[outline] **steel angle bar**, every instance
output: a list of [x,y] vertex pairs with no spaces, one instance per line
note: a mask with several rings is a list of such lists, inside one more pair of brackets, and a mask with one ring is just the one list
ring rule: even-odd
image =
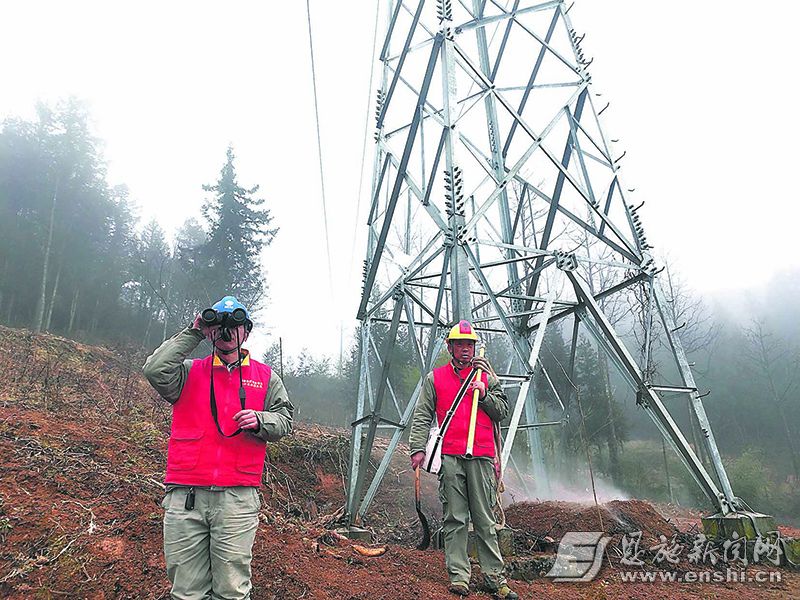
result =
[[[592,157],[605,166],[612,169],[614,167],[612,158],[608,152],[608,148],[601,148],[595,140],[593,136],[587,131],[581,122],[577,122],[576,125],[584,135],[601,154],[603,158],[597,158],[585,151],[587,155]],[[589,100],[591,106],[591,97]],[[598,129],[599,127],[599,121],[598,124]]]
[[[371,347],[373,348],[375,359],[379,368],[383,367],[384,362],[381,358],[375,341],[370,331],[369,339]],[[390,381],[387,379],[386,383],[387,389],[390,395],[397,413],[401,414],[402,412],[400,408],[398,400]],[[394,323],[394,314],[390,322],[390,323]]]
[[[430,37],[432,39],[434,38],[437,32],[430,29],[426,26],[424,21],[420,20],[419,25]],[[415,11],[413,11],[405,4],[407,3],[401,1],[403,5],[403,9],[413,18],[415,14]],[[420,0],[424,4],[425,0]]]
[[[556,180],[544,227],[541,236],[539,245],[543,250],[548,248],[561,196],[571,160],[573,149],[573,140],[571,136],[566,141],[559,165],[559,171]],[[571,132],[574,119],[580,120],[588,91],[585,87],[579,95],[576,102],[575,117],[571,114],[567,104],[563,110]],[[536,293],[539,281],[539,276],[534,276],[526,291],[531,295]]]
[[[563,425],[563,421],[549,421],[547,422],[541,422],[521,424],[517,427],[517,431],[522,430],[536,429],[541,427],[552,426]],[[503,430],[508,430],[508,427],[504,427]]]
[[[372,317],[371,320],[377,323],[390,323],[391,319],[387,318],[377,317]],[[429,328],[434,326],[434,324],[427,322],[416,322],[417,327],[422,328]],[[407,320],[401,319],[400,324],[403,325],[409,325],[409,322]]]
[[[501,240],[505,240],[506,236],[502,235],[497,229],[492,220],[488,218],[488,216],[484,215],[485,224],[489,226],[490,231],[486,234],[490,236],[494,235],[494,239],[491,240],[497,244]],[[498,199],[501,205],[501,211],[507,212],[507,202],[503,199],[506,195],[505,190]],[[473,208],[474,210],[474,203]]]
[[[412,192],[422,204],[426,211],[441,231],[446,232],[448,228],[438,209],[435,205],[426,202],[427,195],[422,191],[409,173],[405,170],[403,177]],[[399,163],[394,155],[388,154],[393,166],[399,171]]]
[[[523,184],[522,191],[519,195],[517,207],[515,213],[514,221],[512,225],[511,240],[515,239],[520,221],[522,218],[524,205],[529,193],[527,184]],[[531,215],[531,219],[533,220],[533,215]]]
[[521,344],[523,339],[514,334],[516,331],[513,325],[505,315],[505,311],[492,291],[488,281],[482,272],[476,258],[470,248],[465,245],[463,247],[469,261],[475,268],[470,271],[475,277],[488,295],[492,302],[495,312],[500,316],[503,326],[508,333],[516,354],[520,362],[526,369],[530,373],[533,369],[533,363],[529,362],[525,352],[526,348]]
[[[387,149],[387,151],[391,151],[391,148],[388,143],[388,140],[390,140],[399,134],[404,132],[410,128],[412,122],[407,122],[389,131],[383,132],[381,136],[382,140],[379,138],[378,144],[383,143]],[[423,124],[426,119],[433,117],[427,113],[422,113],[419,121]]]
[[502,373],[504,374],[497,373],[498,380],[503,381],[510,381],[521,382],[527,380],[529,376],[527,375],[518,374]]
[[[546,53],[546,47],[543,45],[540,49],[532,70],[526,87],[521,99],[517,112],[522,114],[528,101],[531,91],[537,77]],[[510,129],[503,146],[502,155],[506,156],[513,140],[517,127],[517,123],[513,120]],[[554,11],[554,14],[545,37],[547,44],[551,41],[559,15],[558,11]],[[499,57],[498,62],[496,66],[499,65]]]
[[404,294],[404,307],[408,325],[409,335],[414,352],[421,373],[424,369],[425,365],[423,357],[422,350],[419,345],[419,342],[415,334],[417,330],[413,315],[413,309],[410,303],[408,293]]
[[387,33],[384,42],[379,58],[380,62],[385,62],[387,59],[387,54],[393,33],[401,7],[401,2],[398,1],[395,6],[392,16],[387,29]]
[[[528,317],[538,315],[542,313],[542,309],[534,309],[534,310],[506,313],[506,318],[511,318]],[[501,317],[497,316],[489,316],[487,317],[477,318],[473,318],[472,321],[474,323],[484,323],[501,320]]]
[[[403,434],[405,427],[396,429],[391,438],[385,453],[380,462],[375,474],[359,507],[357,513],[350,512],[350,519],[351,523],[363,519],[370,507],[379,486],[389,466],[392,457]],[[424,382],[424,374],[419,380],[406,408],[401,419],[401,423],[405,425],[412,414],[415,407]]]
[[[615,175],[611,182],[607,195],[606,200],[603,211],[605,215],[609,214],[611,203],[613,198],[613,194],[615,189],[618,185],[618,179],[615,172]],[[599,231],[599,235],[603,235],[604,230],[605,226],[605,220],[600,225]]]
[[585,317],[583,321],[587,330],[603,349],[624,379],[630,386],[632,390],[641,392],[647,396],[642,406],[665,440],[669,441],[670,445],[682,461],[692,477],[715,508],[724,514],[731,511],[724,497],[691,448],[680,430],[674,422],[658,396],[645,384],[641,376],[637,377],[629,370],[628,365],[622,356],[617,352],[617,347],[604,332],[604,328],[595,324],[591,319]]
[[575,369],[577,345],[579,334],[579,329],[581,321],[577,311],[574,316],[570,347],[570,352],[569,373],[567,374],[567,382],[568,388],[566,396],[566,409],[570,406],[578,387],[575,384]]
[[[434,257],[423,258],[432,250],[443,233],[439,230],[408,266],[405,272],[398,277],[389,285],[387,290],[369,309],[365,311],[363,318],[373,315],[386,301],[392,297],[396,288],[401,285],[410,273],[416,273],[420,263],[428,264],[424,260],[432,261]],[[365,282],[364,295],[368,298],[372,290],[372,283],[368,289]],[[442,247],[436,248],[436,254],[442,253]],[[373,276],[373,284],[375,279]]]
[[[507,22],[500,45],[495,58],[495,61],[490,78],[493,82],[495,80],[500,63],[504,55],[506,46],[508,42],[514,20],[510,19]],[[513,14],[519,7],[520,0],[514,0],[513,6],[510,12]],[[506,7],[499,7],[505,12]]]
[[[358,515],[362,519],[368,510],[372,502],[391,461],[393,455],[402,436],[404,429],[397,429],[393,435],[388,446],[362,502]],[[405,428],[409,421],[415,408],[425,380],[427,376],[427,371],[432,368],[432,360],[428,360],[426,368],[420,378],[401,418],[401,425]],[[444,340],[442,337],[436,344],[432,344],[430,348],[434,348],[433,357],[437,357],[444,344]]]
[[[415,294],[412,290],[405,286],[404,290],[408,297],[412,300],[425,312],[432,318],[434,323],[438,323],[438,326],[444,327],[448,324],[441,319],[435,314],[434,310],[431,310],[423,300]],[[430,286],[432,290],[437,286]]]
[[609,164],[607,161],[591,152],[588,151],[582,148],[581,153],[584,157],[589,159],[606,168],[607,168],[616,174],[618,171],[613,170],[613,165]]
[[[649,277],[647,273],[638,273],[637,275],[599,293],[594,296],[595,300],[599,301]],[[579,307],[574,306],[557,313],[550,317],[547,324],[557,321],[576,312]],[[531,334],[538,329],[539,323],[531,327]]]
[[[638,256],[639,251],[638,247],[634,248],[629,244],[627,240],[616,227],[593,203],[591,198],[567,169],[543,144],[544,139],[547,134],[543,133],[538,140],[538,146],[543,153],[560,172],[563,176],[564,180],[568,181],[574,190],[586,201],[589,206],[597,215],[614,233],[618,237],[621,244],[626,247],[631,254]],[[530,136],[534,139],[538,139],[533,131],[508,103],[502,95],[493,90],[494,95],[504,107],[526,132]],[[583,85],[580,89],[582,94],[587,87]],[[559,114],[564,114],[566,111],[559,111]]]
[[597,303],[583,280],[572,271],[565,271],[591,320],[584,320],[587,328],[599,342],[611,350],[610,357],[621,369],[621,373],[636,391],[646,395],[645,410],[664,436],[671,444],[686,465],[692,475],[707,497],[722,514],[727,514],[731,509],[730,501],[720,492],[715,483],[695,454],[689,444],[656,393],[645,384],[637,364]]
[[[433,321],[436,323],[442,321],[440,316],[444,297],[444,290],[448,272],[449,272],[449,263],[450,253],[445,251],[440,279],[440,283],[435,304]],[[431,327],[428,340],[428,350],[426,354],[426,364],[431,365],[434,359],[433,355],[434,341],[438,336],[437,328]]]
[[[519,27],[526,33],[532,37],[566,67],[572,71],[576,75],[584,80],[586,80],[584,75],[575,64],[552,47],[549,42],[543,39],[523,23],[519,21],[516,21]],[[560,13],[556,12],[556,16]]]
[[[530,296],[519,294],[507,293],[507,291],[490,294],[482,290],[470,290],[470,294],[498,298],[538,302],[543,302],[547,299],[537,296]],[[431,284],[415,283],[413,287],[429,289],[437,289],[438,286]],[[555,301],[555,305],[577,307],[577,303],[570,301]],[[451,286],[445,286],[443,291],[451,291]],[[482,307],[492,302],[488,300],[482,304]],[[473,313],[477,312],[477,308],[473,308]]]
[[579,137],[578,139],[576,124],[581,120],[573,118],[568,108],[566,108],[569,117],[570,133],[572,140],[572,145],[579,163],[581,172],[583,176],[585,186],[591,200],[592,204],[596,204],[597,202],[591,183],[591,181],[581,147]]
[[[417,8],[410,27],[400,56],[391,82],[379,114],[377,120],[377,128],[381,129],[390,103],[397,84],[399,75],[401,71],[410,47],[412,39],[421,15],[425,0],[419,0]],[[396,15],[394,21],[396,22]],[[388,38],[386,43],[388,44]]]
[[[583,80],[572,81],[557,83],[551,83],[535,84],[530,86],[530,90],[545,89],[550,89],[576,87],[582,84]],[[495,89],[500,92],[522,91],[528,89],[528,86],[496,86]]]
[[388,376],[394,352],[402,307],[402,299],[399,295],[395,300],[394,310],[392,316],[392,322],[384,346],[384,358],[376,396],[364,446],[365,452],[359,465],[353,494],[355,498],[353,504],[354,509],[358,510],[358,501],[372,450],[381,414],[383,399],[387,390]]
[[498,179],[496,174],[492,169],[492,161],[490,157],[483,153],[477,145],[469,138],[465,136],[459,131],[459,140],[468,151],[478,165],[482,168],[486,175],[481,184],[482,186],[490,177],[496,186],[502,181]]
[[426,188],[424,197],[422,201],[424,205],[429,204],[430,197],[435,176],[438,170],[438,167],[443,151],[447,134],[447,129],[443,127],[436,152],[434,157],[434,161],[430,173]]
[[377,210],[380,193],[389,162],[390,155],[387,153],[386,157],[385,157],[373,196],[371,206],[367,222],[368,225],[372,225],[377,214]]
[[[409,46],[407,54],[412,54],[415,52],[425,48],[429,46],[435,42],[435,33],[429,38],[421,41]],[[396,61],[400,58],[400,54],[399,54],[388,57],[385,62],[388,64],[392,63]]]
[[544,366],[539,360],[541,369],[550,388],[555,398],[559,404],[561,408],[562,412],[562,419],[566,410],[565,406],[547,370]]
[[[544,139],[564,116],[564,111],[560,110],[550,122],[540,136],[532,136],[533,142],[526,151],[508,171],[502,181],[498,182],[497,186],[494,191],[490,194],[480,207],[477,208],[470,219],[466,224],[466,228],[474,228],[477,222],[494,203],[508,183],[513,180],[534,152],[541,147]],[[573,99],[577,96],[580,90],[576,90],[573,95]]]
[[[513,288],[531,278],[536,274],[547,268],[556,262],[554,258],[543,261],[541,266],[537,267],[532,271],[521,278],[517,282],[513,282],[496,294],[499,297],[505,297],[504,295]],[[535,301],[539,301],[544,299],[533,296],[524,296],[520,299],[526,300],[530,299]],[[490,302],[488,300],[476,306],[476,310],[483,307]],[[566,304],[573,305],[576,303],[557,301],[557,304]]]
[[493,241],[495,240],[479,239],[475,241],[477,244],[495,247],[503,249],[508,249],[515,250],[519,252],[525,252],[531,256],[525,258],[533,259],[539,257],[552,256],[553,252],[545,249],[533,248],[529,246],[525,246]]
[[521,9],[516,9],[501,15],[495,15],[488,17],[483,17],[475,18],[455,27],[457,34],[478,28],[483,28],[494,23],[497,23],[516,18],[518,16],[532,12],[542,11],[555,8],[560,4],[561,0],[553,0],[551,1]]
[[383,417],[380,418],[380,423],[385,425],[386,427],[390,427],[394,429],[403,429],[406,427],[399,423]]
[[[361,329],[361,358],[359,382],[355,417],[357,422],[361,420],[364,414],[369,366],[367,353],[368,349],[367,337],[370,325],[368,320]],[[355,482],[359,468],[361,458],[362,428],[358,426],[352,428],[350,450],[350,463],[348,473],[348,482]],[[348,484],[347,506],[348,514],[353,514],[355,510],[353,505],[354,499],[353,492],[355,487]]]
[[[386,242],[394,213],[399,198],[403,177],[397,177],[390,197],[380,234],[373,257],[369,264],[369,268],[365,282],[365,293],[362,297],[358,312],[359,319],[365,316],[370,293],[377,274],[377,270]],[[405,173],[414,143],[420,119],[420,112],[417,108],[423,104],[428,92],[443,37],[437,35],[437,40],[432,49],[417,106],[414,112],[414,120],[409,132],[402,158],[398,167],[398,172]]]
[[708,452],[718,480],[724,491],[726,500],[734,506],[738,503],[728,477],[707,415],[699,393],[681,341],[675,333],[675,323],[670,312],[663,290],[658,282],[654,281],[652,286],[656,306],[661,317],[662,322],[685,386],[694,389],[690,394],[690,404],[701,428],[704,444]]
[[638,265],[634,264],[602,259],[596,259],[589,257],[576,255],[575,257],[577,261],[581,263],[597,265],[630,270],[634,268],[638,268]]
[[[541,327],[538,331],[529,355],[525,360],[520,361],[523,366],[527,366],[529,376],[527,380],[522,383],[514,408],[509,426],[508,432],[504,442],[501,458],[501,464],[503,469],[507,463],[520,422],[522,411],[525,405],[529,401],[528,397],[533,377],[533,366],[537,361],[544,337],[545,327]],[[542,316],[542,322],[545,322],[549,316],[553,306],[553,296],[550,296],[545,305],[545,309]]]
[[[469,105],[463,106],[457,117],[454,122],[458,123],[471,112],[480,101],[485,99],[489,94],[489,90],[481,88],[481,91],[475,94],[474,101]],[[468,98],[465,98],[458,101],[458,105],[459,104],[466,102]]]
[[[516,460],[513,455],[509,455],[509,462],[510,466],[516,474],[523,487],[527,497],[534,497],[534,494],[527,480],[523,475],[522,471],[517,464]],[[501,463],[501,471],[505,471],[506,467],[505,465]]]
[[481,262],[481,269],[487,269],[505,265],[512,263],[517,263],[521,262],[532,261],[537,255],[535,254],[531,256],[518,256],[515,258],[510,258],[502,260],[487,262]]
[[[404,282],[414,278],[417,274],[426,268],[441,254],[445,253],[445,249],[444,246],[440,246],[427,258],[423,260],[412,268],[409,266],[406,270],[406,274],[403,279]],[[419,254],[420,257],[428,253],[441,236],[440,231],[434,237]]]

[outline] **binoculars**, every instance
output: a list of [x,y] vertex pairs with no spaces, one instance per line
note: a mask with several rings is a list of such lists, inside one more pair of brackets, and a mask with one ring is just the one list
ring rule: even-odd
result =
[[247,321],[247,316],[244,309],[238,308],[231,312],[219,312],[212,308],[207,308],[202,311],[201,318],[204,324],[209,327],[213,326],[230,327],[235,327],[240,325],[244,325]]
[[232,339],[231,330],[241,325],[246,325],[248,332],[251,326],[245,310],[241,308],[237,308],[231,312],[221,312],[211,308],[207,308],[202,311],[201,316],[201,320],[206,327],[220,326],[220,337],[225,341],[229,341]]

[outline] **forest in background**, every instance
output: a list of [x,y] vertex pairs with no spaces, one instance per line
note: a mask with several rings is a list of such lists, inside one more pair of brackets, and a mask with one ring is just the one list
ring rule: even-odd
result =
[[[237,182],[233,149],[228,148],[221,169],[198,194],[199,218],[190,218],[175,232],[166,233],[156,222],[140,223],[126,187],[108,184],[100,139],[94,138],[86,105],[72,98],[53,106],[39,105],[35,120],[8,117],[0,129],[0,324],[48,332],[92,343],[139,348],[143,356],[195,315],[196,310],[232,288],[256,312],[267,304],[268,288],[259,256],[278,231],[257,187],[243,188]],[[680,283],[679,276],[670,273],[668,291],[681,338],[688,349],[700,389],[712,391],[703,399],[736,492],[757,510],[800,521],[800,479],[797,440],[800,417],[800,319],[800,271],[777,276],[760,294],[754,292],[746,301],[708,305]],[[553,326],[546,335],[542,361],[557,390],[576,399],[562,416],[545,377],[536,374],[541,420],[564,419],[564,426],[542,430],[547,465],[570,485],[584,482],[589,460],[598,476],[625,495],[704,505],[693,481],[636,402],[636,394],[628,389],[592,341],[581,337],[573,380],[566,375],[569,332]],[[264,358],[281,369],[301,420],[346,427],[352,419],[358,386],[360,349],[356,341],[336,359],[316,356],[306,351],[291,357],[283,357],[275,343]],[[402,331],[389,379],[397,396],[408,398],[420,375],[409,341]],[[640,315],[634,294],[614,309],[618,326],[633,349],[643,344],[633,332]],[[664,401],[695,447],[699,434],[683,397],[664,397]],[[508,356],[508,349],[489,338],[488,352],[498,371]],[[653,375],[666,360],[666,347],[653,348]],[[526,443],[523,438],[514,449],[524,467]],[[379,327],[373,332],[379,345],[386,332]]]
[[268,292],[260,256],[277,232],[263,199],[257,197],[258,187],[242,188],[237,181],[233,148],[228,148],[219,174],[208,173],[212,183],[197,191],[201,215],[188,218],[174,235],[173,244],[156,221],[140,224],[126,186],[108,184],[101,141],[93,135],[87,105],[74,98],[52,105],[38,104],[35,119],[6,118],[0,132],[0,318],[4,324],[52,332],[89,341],[135,343],[150,349],[183,324],[190,323],[200,306],[208,306],[234,286],[241,301],[258,309]]

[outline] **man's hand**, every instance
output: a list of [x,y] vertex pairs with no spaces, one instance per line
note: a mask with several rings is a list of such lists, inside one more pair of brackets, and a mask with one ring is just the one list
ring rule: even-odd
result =
[[416,470],[418,468],[422,465],[425,459],[426,455],[425,451],[419,451],[411,455],[411,460],[412,468]]
[[476,356],[473,360],[473,368],[479,368],[485,372],[489,375],[497,379],[496,374],[492,366],[488,360],[484,357]]
[[238,412],[233,417],[237,422],[240,429],[247,430],[258,430],[260,426],[255,410],[247,409]]
[[204,323],[202,319],[202,313],[198,313],[196,316],[192,326],[193,329],[197,329],[202,333],[204,337],[208,337],[209,329]]
[[486,392],[486,385],[483,381],[479,380],[477,381],[473,381],[470,385],[467,391],[468,397],[472,398],[471,397],[476,389],[479,391],[479,399],[485,398]]

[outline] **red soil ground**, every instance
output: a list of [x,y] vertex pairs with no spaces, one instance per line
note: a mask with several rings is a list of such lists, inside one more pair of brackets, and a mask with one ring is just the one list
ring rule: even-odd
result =
[[[167,599],[169,589],[163,563],[160,501],[168,425],[167,406],[154,396],[137,372],[140,357],[124,356],[50,336],[33,336],[25,332],[0,328],[0,349],[10,362],[0,374],[0,561],[0,598]],[[300,428],[295,435],[269,448],[270,475],[263,488],[262,522],[254,547],[253,600],[302,598],[321,599],[410,599],[449,598],[442,552],[413,550],[420,533],[413,506],[411,475],[402,458],[390,473],[369,517],[378,542],[387,546],[385,555],[365,558],[330,533],[343,502],[343,471],[347,455],[347,435],[313,426]],[[557,584],[545,579],[512,582],[523,598],[585,599],[626,598],[706,599],[800,598],[800,574],[782,569],[780,584],[651,584],[622,582],[610,553],[599,576],[588,584]],[[595,507],[558,502],[513,505],[507,509],[508,524],[528,536],[557,538],[568,530],[597,530],[602,517],[602,529],[618,535],[638,528],[655,537],[686,526],[675,514],[667,521],[645,501],[625,501]],[[438,515],[435,478],[424,478],[425,513]]]

